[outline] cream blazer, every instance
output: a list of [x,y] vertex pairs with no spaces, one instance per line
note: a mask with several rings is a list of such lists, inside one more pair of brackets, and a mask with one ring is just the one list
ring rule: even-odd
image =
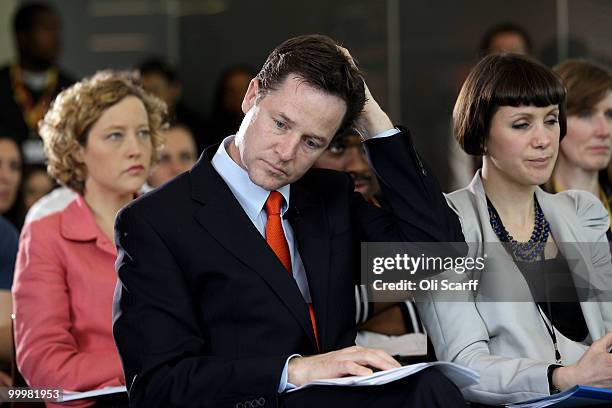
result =
[[[499,293],[498,299],[504,299],[504,289],[520,286],[530,295],[528,286],[521,273],[506,252],[500,248],[496,257],[507,258],[502,273],[494,273],[494,279],[481,275],[479,290],[470,294],[466,302],[450,302],[440,298],[439,294],[430,292],[417,303],[423,321],[440,360],[454,362],[478,371],[481,376],[480,384],[464,389],[464,396],[470,401],[492,404],[510,403],[548,395],[547,367],[556,362],[553,344],[534,301],[491,302],[479,296],[480,291],[490,294]],[[588,280],[592,286],[608,290],[612,289],[612,269],[606,235],[609,224],[608,214],[599,200],[588,192],[568,191],[552,195],[537,187],[536,197],[550,225],[552,234],[562,254],[568,259],[579,259],[583,261],[570,267],[575,281],[577,275]],[[485,193],[479,171],[469,186],[446,196],[448,204],[459,215],[466,243],[500,242],[490,225]],[[571,341],[556,330],[563,365],[571,364],[577,361],[592,341],[612,330],[612,303],[606,302],[603,296],[594,295],[580,304],[590,334],[584,344]],[[482,256],[483,245],[471,246],[469,256]],[[610,300],[609,291],[605,299]],[[462,279],[472,279],[470,275]],[[585,243],[600,243],[595,245]]]

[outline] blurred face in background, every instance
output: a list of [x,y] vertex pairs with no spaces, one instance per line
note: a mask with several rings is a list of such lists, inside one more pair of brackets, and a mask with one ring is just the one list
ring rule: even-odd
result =
[[178,84],[173,83],[160,73],[154,72],[149,72],[141,75],[141,79],[142,87],[147,91],[163,100],[171,111],[173,110],[180,96],[180,88]]
[[192,133],[184,127],[180,126],[175,126],[164,132],[165,142],[159,154],[159,162],[152,168],[151,173],[148,179],[148,184],[152,187],[157,187],[188,170],[195,164],[197,157],[197,152],[196,147]]
[[41,68],[48,68],[55,65],[61,51],[61,22],[59,17],[54,11],[43,11],[36,14],[33,19],[33,23],[30,30],[20,34],[18,38],[22,52],[26,54],[26,57],[36,63]]
[[252,77],[248,72],[237,70],[231,73],[225,80],[223,91],[223,105],[225,111],[238,115],[242,115],[242,106],[241,108],[242,101],[247,90]]
[[567,134],[561,143],[560,156],[570,164],[588,171],[598,171],[607,167],[612,154],[612,141],[611,137],[612,127],[612,89],[604,95],[606,96],[591,109],[582,111],[575,115],[568,116],[567,123]]
[[378,192],[378,185],[367,160],[360,138],[359,134],[352,134],[333,141],[319,158],[315,164],[316,167],[348,172],[353,177],[355,184],[355,190],[363,195],[367,198]]
[[518,33],[511,31],[501,32],[496,35],[491,40],[489,48],[490,52],[506,52],[520,54],[527,54],[528,50],[523,37]]
[[4,138],[0,138],[0,214],[4,214],[13,206],[21,180],[22,174],[22,159],[17,144],[12,139]]
[[76,159],[86,165],[87,173],[85,184],[85,196],[89,192],[94,190],[99,193],[124,195],[138,192],[148,176],[151,163],[153,148],[150,131],[147,112],[143,103],[138,97],[129,95],[106,110],[92,126],[88,134],[86,145],[80,147],[76,154]]
[[28,209],[36,202],[51,191],[55,186],[54,182],[44,169],[35,169],[28,174],[24,179],[23,186],[23,199],[26,211]]

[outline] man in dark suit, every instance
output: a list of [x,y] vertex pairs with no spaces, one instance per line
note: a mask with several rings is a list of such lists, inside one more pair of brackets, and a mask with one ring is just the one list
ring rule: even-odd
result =
[[[288,389],[319,379],[372,373],[372,369],[389,369],[399,366],[389,355],[379,350],[355,347],[355,318],[354,287],[360,241],[448,241],[461,239],[459,223],[448,208],[436,182],[419,160],[407,131],[397,129],[371,96],[349,54],[324,36],[300,36],[284,42],[271,53],[257,77],[251,81],[243,102],[245,117],[236,135],[226,138],[218,148],[207,149],[191,171],[127,206],[118,216],[116,226],[118,284],[114,312],[114,335],[124,366],[132,407],[217,407],[386,406],[461,406],[464,402],[456,387],[436,371],[428,371],[379,388],[317,387],[287,394]],[[370,206],[355,192],[347,174],[310,168],[339,129],[355,124],[368,141],[366,145],[394,213]]]

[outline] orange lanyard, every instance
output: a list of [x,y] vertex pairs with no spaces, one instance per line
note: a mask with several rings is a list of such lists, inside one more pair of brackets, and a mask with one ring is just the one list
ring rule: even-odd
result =
[[10,75],[14,98],[17,103],[21,108],[24,120],[29,129],[36,131],[38,123],[47,111],[52,100],[54,91],[58,82],[58,72],[54,68],[47,73],[47,84],[46,88],[36,104],[34,102],[31,92],[27,89],[23,83],[21,69],[16,63],[10,66]]

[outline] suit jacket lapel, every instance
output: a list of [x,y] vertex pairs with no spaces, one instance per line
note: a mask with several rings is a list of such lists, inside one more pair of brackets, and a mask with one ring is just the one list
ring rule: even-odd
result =
[[329,286],[330,266],[330,241],[327,221],[327,217],[323,203],[315,196],[298,183],[291,185],[291,213],[290,220],[299,252],[307,275],[310,293],[315,313],[319,338],[321,345],[321,350],[327,350],[327,334]]
[[246,214],[228,187],[210,163],[210,156],[214,154],[217,148],[206,151],[191,171],[192,191],[192,198],[203,205],[194,215],[196,220],[224,247],[244,264],[259,274],[287,307],[314,344],[315,342],[306,305],[295,281],[283,266]]

